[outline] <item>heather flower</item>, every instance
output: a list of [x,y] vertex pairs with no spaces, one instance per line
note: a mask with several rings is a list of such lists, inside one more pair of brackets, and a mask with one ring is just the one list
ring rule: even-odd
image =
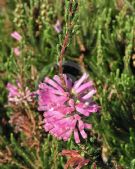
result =
[[70,167],[75,167],[75,169],[80,169],[84,166],[85,166],[90,162],[88,161],[90,160],[86,159],[80,155],[78,151],[74,150],[63,150],[61,153],[62,156],[65,156],[69,158],[65,166],[64,165],[64,169],[68,169]]
[[60,20],[57,20],[54,26],[55,31],[58,33],[60,33],[62,29],[61,27],[61,23]]
[[39,84],[39,89],[37,93],[39,97],[38,98],[38,103],[39,105],[38,110],[40,111],[44,111],[44,126],[45,130],[59,139],[64,139],[62,140],[67,141],[74,132],[74,138],[76,143],[80,143],[79,132],[82,137],[82,138],[86,139],[87,137],[87,133],[86,135],[85,129],[90,129],[92,126],[84,121],[86,117],[88,117],[93,113],[97,112],[99,110],[99,106],[94,102],[92,100],[92,96],[96,93],[96,89],[93,86],[93,82],[88,80],[88,76],[85,72],[84,75],[77,81],[73,84],[71,79],[70,79],[65,75],[63,75],[65,84],[64,88],[62,84],[63,83],[60,77],[56,75],[51,79],[47,77],[45,79],[43,83]]
[[16,86],[10,83],[7,84],[7,89],[9,92],[8,97],[8,101],[11,103],[17,104],[19,103],[23,103],[21,102],[26,101],[31,102],[32,100],[33,95],[28,88],[27,86],[23,91],[23,89],[20,83],[18,81]]
[[17,56],[21,55],[19,54],[21,53],[19,48],[17,47],[13,49],[15,55]]
[[12,32],[11,35],[12,37],[18,41],[19,41],[23,38],[22,37],[19,33],[15,31],[16,32]]

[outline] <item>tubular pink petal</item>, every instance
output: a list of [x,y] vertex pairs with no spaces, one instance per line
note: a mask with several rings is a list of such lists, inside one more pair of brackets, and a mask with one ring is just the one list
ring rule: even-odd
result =
[[12,49],[14,50],[13,51],[16,56],[20,56],[21,52],[19,48],[17,47]]
[[74,117],[76,120],[80,120],[81,119],[80,115],[76,114],[75,113]]
[[55,31],[58,33],[60,33],[62,30],[61,24],[60,20],[57,20],[54,26]]
[[88,82],[83,84],[78,88],[74,91],[78,94],[84,91],[84,90],[88,90],[89,88],[93,86],[92,80],[91,82]]
[[61,91],[64,92],[64,91],[61,86],[56,83],[56,82],[51,79],[47,77],[45,79],[46,84],[47,83],[56,89]]
[[44,91],[54,95],[58,95],[63,96],[63,92],[60,91],[49,86],[47,86],[46,89],[46,91]]
[[82,77],[77,81],[75,83],[73,87],[74,90],[75,88],[75,90],[80,87],[81,84],[88,78],[88,74],[84,73]]
[[77,144],[80,143],[79,135],[77,129],[75,129],[74,132],[74,137],[75,141]]
[[52,78],[61,86],[62,85],[60,77],[57,75],[56,75]]
[[69,129],[61,128],[62,129],[56,128],[55,127],[56,132],[55,133],[57,136],[58,137],[62,139],[63,139],[63,138],[66,134],[67,131],[68,133]]
[[23,38],[22,37],[19,33],[15,31],[16,32],[11,33],[11,36],[18,41],[19,41]]
[[65,132],[62,136],[63,140],[66,141],[69,139],[73,131],[74,130],[70,129],[69,130]]
[[78,122],[78,126],[79,130],[83,130],[84,128],[84,124],[82,120],[79,120]]
[[57,111],[47,111],[49,112],[44,112],[44,116],[45,118],[49,118],[53,116],[56,116],[57,118],[61,118],[65,116],[61,113]]
[[80,130],[81,135],[85,140],[87,137],[87,135],[85,131],[84,130]]
[[89,116],[89,112],[87,111],[85,110],[87,109],[83,109],[85,108],[78,106],[80,105],[76,105],[76,109],[77,111],[85,116]]
[[88,110],[91,114],[93,112],[94,113],[99,111],[99,106],[95,104],[90,104],[87,108],[87,112]]
[[[65,125],[70,124],[68,125],[69,127],[71,123],[71,119],[69,118],[63,118],[63,119],[58,121],[59,125],[62,126],[66,126],[63,124],[67,124]],[[56,121],[56,123],[57,123],[57,122]]]
[[46,123],[44,126],[45,131],[47,132],[53,128],[53,125],[49,123]]
[[62,75],[64,76],[64,78],[66,85],[67,89],[71,89],[72,87],[72,82],[69,77],[69,80],[66,75]]
[[84,128],[89,129],[91,129],[92,128],[92,124],[84,123]]
[[81,134],[84,139],[87,138],[87,135],[84,130],[84,124],[82,120],[79,120],[78,123],[78,128]]
[[75,103],[73,99],[70,99],[68,103],[69,103],[69,106],[74,107]]
[[89,93],[82,97],[82,99],[86,100],[92,97],[96,92],[96,90],[94,89],[89,92]]

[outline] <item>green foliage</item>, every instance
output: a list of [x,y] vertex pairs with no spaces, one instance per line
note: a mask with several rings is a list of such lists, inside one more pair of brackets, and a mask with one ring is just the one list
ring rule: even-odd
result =
[[[70,13],[70,1],[66,0],[14,0],[12,1],[7,1],[7,5],[0,11],[0,99],[0,168],[5,169],[58,169],[63,168],[66,162],[65,158],[59,154],[63,149],[78,150],[82,156],[90,160],[89,165],[83,168],[94,168],[94,163],[96,163],[98,169],[111,168],[116,168],[120,165],[127,169],[135,169],[135,87],[134,89],[135,80],[135,0],[74,0],[72,7],[73,14]],[[94,81],[98,92],[95,99],[101,106],[101,110],[99,114],[94,114],[89,120],[93,125],[93,129],[87,140],[79,145],[75,144],[72,138],[67,142],[58,141],[45,133],[40,127],[38,118],[37,105],[26,105],[16,110],[16,109],[7,106],[7,93],[6,88],[7,82],[15,83],[17,79],[22,80],[24,85],[29,87],[31,91],[35,91],[39,83],[46,76],[52,76],[58,73],[58,63],[61,52],[62,45],[67,33],[69,34],[69,40],[66,46],[64,54],[64,60],[69,60],[76,61],[81,67],[82,72],[87,70],[91,77]],[[34,127],[33,120],[30,124],[34,132],[31,137],[27,138],[24,131],[15,132],[15,127],[9,123],[10,116],[18,111],[23,115],[29,115],[34,119],[36,127]],[[22,42],[16,42],[10,35],[14,30],[21,34],[22,38]],[[61,21],[62,30],[59,34],[53,29],[57,19]],[[13,48],[18,47],[21,51],[20,56],[15,56]],[[30,146],[28,142],[30,138],[31,143],[36,145]],[[106,153],[103,152],[106,148]],[[104,155],[107,160],[104,160]]]

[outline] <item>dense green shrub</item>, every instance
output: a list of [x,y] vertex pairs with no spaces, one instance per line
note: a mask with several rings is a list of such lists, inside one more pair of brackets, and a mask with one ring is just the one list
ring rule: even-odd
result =
[[[70,13],[70,4],[68,0],[13,0],[9,0],[4,7],[0,7],[0,94],[0,168],[3,169],[58,169],[63,168],[66,162],[60,153],[63,149],[73,150],[77,150],[85,157],[90,160],[89,164],[83,168],[94,168],[95,164],[99,169],[110,168],[117,168],[134,169],[135,167],[135,80],[135,0],[74,0],[72,8],[73,14]],[[42,123],[42,115],[37,109],[37,105],[36,101],[31,105],[24,104],[22,107],[15,107],[10,105],[7,100],[8,93],[6,87],[8,82],[14,83],[19,80],[32,91],[36,91],[39,83],[46,76],[52,76],[59,73],[59,60],[60,52],[68,31],[69,36],[69,40],[66,45],[63,57],[63,63],[71,61],[77,63],[80,67],[79,75],[86,71],[90,74],[90,76],[94,81],[98,92],[95,98],[96,102],[100,105],[101,111],[97,114],[93,114],[88,120],[93,124],[93,128],[89,135],[88,139],[84,141],[79,145],[75,144],[72,138],[67,142],[59,141],[49,135],[43,130]],[[27,116],[23,126],[17,126],[20,130],[16,133],[15,128],[17,122],[11,122],[11,118],[15,119],[15,115],[18,119]],[[11,36],[12,31],[18,31],[22,37],[22,42],[17,42]],[[54,27],[57,20],[60,20],[62,29],[60,33],[57,33]],[[20,56],[15,56],[13,48],[18,47],[21,52]],[[64,70],[68,73],[70,69]]]

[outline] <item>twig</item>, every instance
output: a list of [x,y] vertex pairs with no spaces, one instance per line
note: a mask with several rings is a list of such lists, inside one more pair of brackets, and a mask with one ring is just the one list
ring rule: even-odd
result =
[[67,31],[64,39],[63,42],[59,58],[59,72],[63,87],[65,87],[65,83],[63,75],[63,69],[62,65],[65,52],[68,45],[69,39],[69,35],[70,37],[69,31],[70,33],[73,27],[72,21],[74,14],[75,16],[75,11],[73,11],[73,8],[72,10],[74,0],[70,0],[69,14],[70,18],[67,24]]

